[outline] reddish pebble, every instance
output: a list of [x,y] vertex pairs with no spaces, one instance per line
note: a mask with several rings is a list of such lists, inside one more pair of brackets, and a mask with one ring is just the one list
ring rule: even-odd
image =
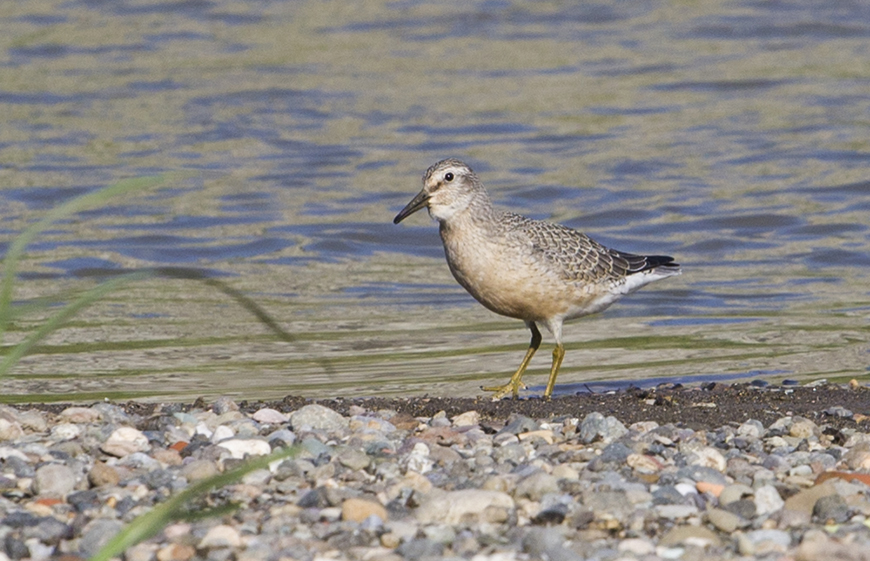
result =
[[724,485],[705,481],[700,481],[696,483],[696,488],[699,493],[708,493],[713,496],[718,498],[724,489]]

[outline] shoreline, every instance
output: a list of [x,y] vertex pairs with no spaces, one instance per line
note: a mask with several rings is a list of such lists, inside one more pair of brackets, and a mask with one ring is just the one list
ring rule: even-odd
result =
[[[800,386],[757,386],[747,383],[722,384],[712,383],[696,386],[669,385],[650,389],[628,389],[599,393],[586,393],[559,396],[547,401],[537,397],[493,401],[486,395],[464,398],[428,396],[399,397],[313,398],[290,395],[281,400],[238,400],[241,411],[252,412],[264,407],[288,412],[310,403],[318,403],[344,415],[354,406],[375,410],[386,409],[414,416],[430,417],[442,411],[450,417],[475,409],[485,421],[505,422],[510,416],[518,414],[541,419],[551,419],[563,416],[583,416],[595,411],[614,416],[626,425],[642,421],[654,421],[661,424],[682,423],[698,428],[711,429],[731,423],[741,423],[754,418],[766,425],[784,416],[800,416],[838,428],[861,428],[870,431],[870,386],[861,386],[854,380],[849,384],[812,384]],[[182,411],[207,408],[212,402],[202,397],[190,402],[141,402],[134,400],[113,403],[131,414],[149,415],[165,407]],[[57,413],[71,406],[89,406],[85,403],[53,403],[11,404],[4,406],[19,409],[28,408]],[[836,408],[843,408],[854,413],[850,416]]]

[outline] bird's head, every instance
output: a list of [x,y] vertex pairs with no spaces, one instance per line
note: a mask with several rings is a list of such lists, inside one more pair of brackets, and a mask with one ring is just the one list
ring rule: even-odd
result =
[[397,224],[410,215],[427,206],[430,216],[442,222],[447,220],[468,207],[474,199],[484,192],[481,182],[471,169],[464,162],[454,159],[445,159],[435,164],[428,169],[423,178],[423,189],[398,213],[393,222]]

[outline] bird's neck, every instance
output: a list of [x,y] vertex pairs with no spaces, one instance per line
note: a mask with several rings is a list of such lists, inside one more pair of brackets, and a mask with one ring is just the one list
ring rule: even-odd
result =
[[492,222],[495,216],[496,212],[486,191],[481,190],[475,193],[464,207],[458,209],[449,216],[439,220],[442,230],[460,227],[469,228],[481,228]]

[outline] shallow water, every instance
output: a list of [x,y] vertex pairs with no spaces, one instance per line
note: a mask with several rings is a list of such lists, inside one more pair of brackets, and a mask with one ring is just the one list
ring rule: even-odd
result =
[[[60,303],[111,274],[143,267],[192,267],[253,299],[293,337],[281,341],[235,299],[201,281],[167,278],[139,282],[87,309],[23,360],[1,384],[6,401],[130,398],[169,400],[224,394],[246,399],[299,395],[479,395],[479,385],[504,382],[520,361],[529,337],[521,322],[496,316],[481,307],[450,278],[435,226],[422,212],[394,227],[391,218],[419,189],[422,172],[441,157],[458,156],[474,166],[498,204],[531,216],[562,222],[626,252],[673,254],[684,266],[684,275],[645,288],[602,314],[565,325],[566,354],[557,393],[672,381],[765,380],[868,380],[870,212],[870,8],[859,3],[765,2],[530,3],[306,2],[96,1],[6,3],[0,10],[4,46],[0,60],[0,248],[54,205],[124,178],[185,170],[166,187],[120,198],[57,225],[32,244],[19,274],[15,301],[51,296]],[[551,347],[548,336],[527,377],[532,394],[543,390]],[[8,347],[41,324],[47,311],[17,320],[3,342]]]

